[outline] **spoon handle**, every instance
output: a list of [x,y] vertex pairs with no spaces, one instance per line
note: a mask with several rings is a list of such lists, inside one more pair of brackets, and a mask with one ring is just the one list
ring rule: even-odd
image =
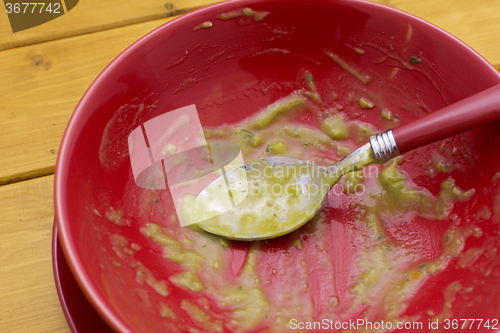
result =
[[392,130],[392,135],[400,154],[407,152],[420,147],[489,123],[500,120],[500,84],[497,85],[440,109],[414,121],[397,127]]

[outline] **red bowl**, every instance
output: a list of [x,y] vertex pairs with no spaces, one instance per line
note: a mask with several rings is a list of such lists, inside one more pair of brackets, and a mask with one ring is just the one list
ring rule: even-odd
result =
[[[62,245],[72,271],[86,296],[109,325],[119,332],[188,332],[190,327],[203,331],[211,331],[186,314],[179,305],[182,299],[210,304],[212,317],[221,320],[224,332],[232,332],[225,310],[214,298],[171,286],[168,281],[181,267],[163,258],[160,247],[139,233],[140,227],[151,221],[161,225],[174,208],[166,190],[155,192],[163,201],[160,209],[144,203],[150,192],[136,187],[128,156],[127,137],[131,131],[142,123],[168,111],[195,103],[203,127],[235,123],[291,92],[293,88],[283,83],[295,82],[300,68],[309,67],[317,82],[331,81],[339,95],[347,95],[356,80],[323,53],[324,48],[332,50],[346,62],[368,74],[373,80],[363,87],[385,100],[386,107],[399,115],[399,121],[403,123],[499,83],[500,77],[496,69],[475,52],[456,38],[420,19],[385,6],[365,1],[238,0],[221,3],[184,15],[156,29],[132,45],[111,62],[87,90],[72,116],[65,132],[57,162],[55,181],[55,208]],[[470,201],[455,204],[453,218],[436,221],[421,219],[385,226],[392,242],[415,248],[415,265],[440,257],[446,230],[454,224],[480,226],[483,236],[467,238],[462,252],[476,247],[482,252],[468,268],[457,267],[458,257],[450,261],[442,272],[426,276],[402,310],[399,316],[422,322],[426,332],[432,316],[448,309],[445,300],[453,300],[448,317],[462,325],[461,319],[489,319],[490,328],[482,326],[474,332],[489,331],[500,314],[500,261],[497,255],[499,243],[500,196],[498,182],[494,176],[500,169],[500,155],[494,153],[500,143],[500,124],[493,124],[454,138],[451,144],[463,149],[457,155],[457,167],[450,173],[427,177],[423,171],[439,144],[421,149],[406,158],[402,167],[416,184],[436,194],[442,181],[452,176],[461,189],[475,188],[476,193]],[[341,196],[327,202],[325,210],[329,220],[324,230],[331,273],[311,254],[309,280],[313,319],[357,320],[384,303],[369,303],[353,310],[345,307],[353,282],[349,274],[356,265],[351,249],[357,230],[349,221],[352,210],[347,199]],[[260,244],[258,271],[264,277],[272,267],[281,267],[270,288],[265,287],[270,298],[295,280],[296,270],[289,259],[299,251],[290,245],[291,235]],[[113,239],[112,235],[118,235],[142,248],[133,254],[134,260],[140,261],[157,280],[166,282],[171,293],[168,297],[161,296],[149,286],[136,283],[136,266]],[[228,264],[238,273],[250,244],[234,242],[227,251]],[[270,13],[260,22],[244,16],[225,21],[216,16],[246,7]],[[388,126],[374,110],[351,112],[346,103],[347,116],[375,124],[380,129]],[[113,224],[103,216],[111,207],[124,209],[124,227]],[[301,239],[305,248],[316,246],[307,225],[292,235]],[[167,304],[177,315],[177,320],[165,319],[160,315],[161,302]],[[333,288],[340,303],[335,309],[324,306]],[[268,332],[269,321],[265,321],[247,331]],[[205,21],[213,21],[212,28],[193,31],[194,27]],[[107,144],[115,145],[100,156],[101,143]],[[449,285],[458,281],[462,287],[451,292]],[[289,331],[288,317],[278,329]],[[365,53],[355,51],[361,47]]]

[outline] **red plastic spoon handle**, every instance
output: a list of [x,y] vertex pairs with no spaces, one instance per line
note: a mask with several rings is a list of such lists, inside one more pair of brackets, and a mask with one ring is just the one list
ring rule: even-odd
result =
[[420,147],[489,123],[500,120],[500,83],[490,88],[431,113],[407,124],[402,125],[392,129],[392,133],[400,154],[413,150]]

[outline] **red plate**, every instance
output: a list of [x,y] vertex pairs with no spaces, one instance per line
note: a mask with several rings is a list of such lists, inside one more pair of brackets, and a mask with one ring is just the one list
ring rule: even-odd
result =
[[52,243],[52,256],[53,270],[56,287],[63,312],[70,328],[73,333],[84,333],[88,332],[97,333],[104,333],[113,332],[98,314],[88,301],[74,278],[65,257],[58,238],[58,230],[56,221],[54,221]]

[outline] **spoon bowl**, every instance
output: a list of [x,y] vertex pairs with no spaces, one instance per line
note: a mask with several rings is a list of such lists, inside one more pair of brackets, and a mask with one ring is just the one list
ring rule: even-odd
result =
[[[197,224],[206,231],[236,240],[255,240],[272,238],[286,234],[297,229],[312,218],[321,207],[321,203],[331,187],[335,179],[329,176],[326,169],[300,159],[288,157],[271,157],[250,162],[230,171],[210,184],[196,199],[192,205],[193,211],[202,221]],[[223,197],[230,198],[221,204]]]
[[205,231],[231,239],[248,241],[269,239],[287,234],[301,227],[313,217],[321,207],[323,201],[330,190],[340,179],[346,173],[359,170],[368,165],[378,162],[369,142],[338,162],[330,166],[319,166],[301,159],[289,157],[275,156],[249,162],[227,172],[213,182],[198,195],[194,201],[189,203],[188,224],[196,223]]

